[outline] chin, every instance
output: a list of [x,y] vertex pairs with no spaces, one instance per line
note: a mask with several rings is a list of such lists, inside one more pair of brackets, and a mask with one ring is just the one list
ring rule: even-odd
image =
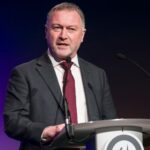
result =
[[59,58],[62,59],[66,59],[66,57],[72,57],[71,54],[68,54],[64,55],[59,55]]
[[64,60],[65,59],[68,57],[69,57],[71,56],[67,55],[60,58],[60,59]]

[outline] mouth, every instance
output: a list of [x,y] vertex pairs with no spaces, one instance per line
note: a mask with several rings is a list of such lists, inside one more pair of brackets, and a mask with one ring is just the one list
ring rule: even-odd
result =
[[58,46],[68,46],[70,44],[64,43],[57,43]]
[[65,43],[57,43],[57,47],[61,49],[65,49],[68,48],[69,44]]

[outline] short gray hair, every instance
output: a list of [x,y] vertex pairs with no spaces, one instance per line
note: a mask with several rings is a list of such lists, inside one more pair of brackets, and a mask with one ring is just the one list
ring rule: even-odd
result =
[[85,27],[85,17],[83,12],[80,8],[80,7],[73,3],[65,2],[58,4],[53,7],[52,8],[48,13],[47,15],[47,19],[46,23],[47,25],[48,20],[52,18],[51,17],[54,11],[68,10],[72,11],[72,10],[77,12],[81,18],[83,25],[84,29]]

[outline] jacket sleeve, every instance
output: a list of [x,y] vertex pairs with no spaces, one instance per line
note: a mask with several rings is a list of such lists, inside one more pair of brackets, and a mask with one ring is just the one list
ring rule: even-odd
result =
[[6,99],[4,109],[4,125],[6,134],[9,136],[18,140],[24,141],[36,142],[40,142],[40,138],[43,130],[46,126],[46,124],[44,124],[41,122],[35,122],[31,121],[30,111],[30,91],[27,77],[26,77],[21,69],[14,69],[12,72],[11,76],[8,83],[8,86],[6,94]]

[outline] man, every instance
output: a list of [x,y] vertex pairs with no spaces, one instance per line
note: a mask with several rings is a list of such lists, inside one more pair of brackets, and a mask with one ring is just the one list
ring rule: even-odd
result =
[[45,29],[45,35],[48,45],[48,51],[41,57],[18,66],[13,71],[9,83],[6,99],[4,114],[5,129],[7,134],[11,137],[21,141],[20,150],[38,150],[42,148],[49,150],[48,145],[44,145],[41,143],[50,141],[65,127],[64,123],[65,121],[63,104],[64,86],[63,82],[64,70],[61,63],[66,61],[69,57],[73,63],[71,67],[71,72],[75,82],[75,97],[76,99],[75,104],[77,123],[106,119],[111,119],[116,118],[116,113],[110,91],[105,72],[101,69],[82,59],[77,56],[77,52],[80,46],[83,41],[86,29],[85,28],[85,22],[83,13],[79,7],[71,3],[62,3],[53,7],[48,14]]

